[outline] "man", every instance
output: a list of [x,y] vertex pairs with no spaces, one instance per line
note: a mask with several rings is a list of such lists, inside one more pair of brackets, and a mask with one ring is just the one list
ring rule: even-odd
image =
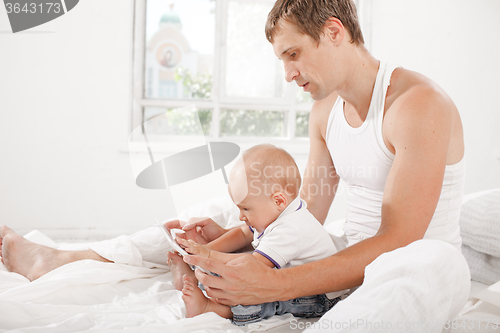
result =
[[[287,81],[294,81],[316,100],[310,115],[310,154],[301,196],[308,202],[308,208],[319,221],[324,222],[333,199],[340,175],[344,177],[350,189],[346,231],[349,247],[333,256],[317,262],[283,270],[270,270],[248,256],[223,265],[211,260],[194,257],[184,258],[187,262],[203,267],[221,276],[216,278],[197,271],[196,275],[210,296],[225,304],[252,304],[265,301],[283,300],[360,286],[365,280],[365,268],[382,254],[401,248],[423,238],[440,240],[459,248],[461,243],[458,224],[464,177],[464,149],[462,125],[457,109],[445,92],[429,79],[417,73],[383,64],[371,56],[364,46],[354,6],[350,0],[303,1],[293,0],[278,0],[269,15],[266,27],[267,38],[273,44],[274,52],[283,62]],[[428,262],[426,274],[435,274],[435,279],[427,281],[429,289],[436,287],[440,274],[446,279],[458,272],[463,273],[462,280],[444,294],[434,297],[448,299],[446,313],[435,314],[424,319],[446,320],[446,316],[455,316],[460,305],[449,301],[456,295],[462,304],[466,300],[468,269],[458,251],[434,250],[440,253]],[[416,295],[394,301],[395,306],[416,304]],[[453,261],[452,271],[444,272],[431,271],[437,266]],[[434,246],[441,243],[420,241],[414,247]],[[405,251],[393,251],[394,256],[404,261]],[[386,315],[378,313],[374,318],[392,319]],[[351,296],[346,300],[352,304]]]
[[[390,329],[401,331],[399,324],[439,322],[435,331],[440,331],[445,321],[455,316],[467,298],[469,278],[467,264],[457,249],[460,245],[458,222],[464,179],[464,147],[461,121],[454,103],[435,83],[419,74],[380,62],[371,56],[364,46],[354,5],[348,0],[278,0],[269,15],[265,32],[277,56],[283,61],[287,81],[294,81],[316,100],[310,115],[310,154],[301,195],[308,203],[308,208],[319,221],[324,223],[340,177],[345,178],[350,190],[345,242],[348,247],[331,257],[310,264],[275,271],[246,255],[225,264],[196,256],[184,257],[186,262],[200,266],[220,276],[209,276],[197,270],[196,275],[209,295],[225,305],[254,304],[342,290],[362,286],[344,301],[337,305],[325,317],[354,322],[364,320],[365,326],[355,328],[370,331],[369,323],[391,323]],[[191,225],[208,231],[205,240],[211,240],[223,233],[210,220]],[[10,250],[15,243],[31,247],[8,229],[2,229],[0,237],[8,239]],[[65,263],[87,256],[100,260],[106,260],[92,252],[66,255]],[[32,274],[34,262],[22,268],[24,273],[36,278],[48,270],[44,269]],[[351,330],[343,324],[338,327],[329,325],[325,328]],[[44,256],[64,256],[59,252]],[[176,256],[168,255],[171,261],[179,260]]]

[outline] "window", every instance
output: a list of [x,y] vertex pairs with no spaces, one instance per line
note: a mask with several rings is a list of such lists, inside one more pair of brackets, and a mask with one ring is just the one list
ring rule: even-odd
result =
[[[136,128],[148,120],[171,110],[192,105],[196,107],[204,134],[212,140],[229,140],[239,142],[280,142],[303,143],[307,146],[309,113],[313,100],[293,83],[288,83],[284,80],[283,65],[273,53],[272,45],[265,38],[264,27],[268,12],[274,4],[274,0],[136,0],[134,43],[134,96],[132,118],[132,128]],[[182,135],[191,135],[188,125],[185,131]],[[192,120],[188,117],[184,120],[187,124]],[[159,127],[157,134],[163,132]]]

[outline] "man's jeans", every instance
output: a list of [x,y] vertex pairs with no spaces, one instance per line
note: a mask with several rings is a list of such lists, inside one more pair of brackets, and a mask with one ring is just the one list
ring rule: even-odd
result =
[[231,308],[233,315],[233,323],[240,326],[259,321],[276,315],[280,315],[290,313],[297,317],[309,318],[312,317],[320,317],[333,307],[341,298],[328,299],[324,293],[319,295],[302,297],[286,301],[264,303],[264,304],[244,306],[240,305]]

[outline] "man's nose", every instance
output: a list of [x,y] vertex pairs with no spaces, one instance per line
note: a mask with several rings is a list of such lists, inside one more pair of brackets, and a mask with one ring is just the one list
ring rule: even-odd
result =
[[298,76],[298,72],[294,65],[290,63],[285,63],[284,66],[285,74],[285,78],[287,82],[292,82]]

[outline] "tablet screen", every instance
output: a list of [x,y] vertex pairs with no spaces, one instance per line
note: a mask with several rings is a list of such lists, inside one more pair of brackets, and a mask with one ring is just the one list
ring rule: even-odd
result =
[[159,223],[157,219],[155,219],[156,224],[158,225],[167,239],[170,244],[171,244],[172,248],[180,254],[184,256],[185,255],[189,255],[175,240],[172,236],[170,229],[167,228],[163,225]]

